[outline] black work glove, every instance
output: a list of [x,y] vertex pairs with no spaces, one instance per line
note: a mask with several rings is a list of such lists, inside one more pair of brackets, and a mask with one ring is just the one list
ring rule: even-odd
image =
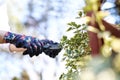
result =
[[[50,57],[55,58],[61,50],[62,48],[59,43],[54,42],[50,40],[38,40],[36,41],[35,39],[34,43],[35,41],[38,47],[37,46],[38,51],[37,49],[38,52],[37,53],[34,49],[32,53],[31,50],[32,52],[32,48],[30,47],[23,53],[24,55],[29,54],[31,57],[35,55],[37,56],[41,53],[43,52]],[[33,47],[34,47],[34,46],[33,45]],[[36,53],[35,54],[35,52],[36,52]]]
[[27,50],[23,52],[23,55],[25,55],[29,54],[30,58],[31,57],[35,56],[33,55],[37,56],[43,52],[42,44],[40,40],[36,38],[32,38],[30,44],[27,48]]
[[53,58],[55,58],[62,49],[61,45],[59,43],[47,40],[46,40],[43,47],[43,52],[47,55]]

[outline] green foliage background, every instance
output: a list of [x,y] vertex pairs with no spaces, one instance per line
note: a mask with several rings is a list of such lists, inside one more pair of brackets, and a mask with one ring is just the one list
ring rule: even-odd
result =
[[[99,56],[95,58],[91,58],[90,53],[89,41],[88,34],[87,35],[87,30],[93,31],[94,32],[96,30],[91,29],[87,29],[88,25],[86,24],[82,24],[80,25],[73,22],[68,23],[69,27],[67,31],[74,31],[74,35],[73,37],[69,39],[67,36],[63,36],[63,37],[61,40],[61,44],[62,44],[64,49],[65,49],[64,57],[63,59],[66,63],[66,69],[67,71],[61,75],[60,80],[120,80],[120,68],[120,39],[111,34],[110,32],[106,31],[105,30],[104,25],[103,25],[101,20],[106,16],[106,13],[101,13],[103,12],[98,11],[98,9],[100,5],[98,2],[100,0],[86,0],[86,5],[83,9],[83,10],[85,13],[92,10],[94,13],[96,22],[97,22],[100,28],[100,30],[96,31],[99,37],[103,38],[104,44],[101,48],[101,52],[100,56]],[[78,13],[79,17],[79,18],[83,18],[82,14],[85,14],[81,12]],[[120,26],[116,27],[119,28],[119,27]],[[90,20],[92,19],[91,17]],[[87,21],[89,21],[88,19]]]
[[[61,38],[61,43],[63,47],[65,50],[65,52],[63,60],[66,61],[66,67],[67,71],[66,75],[64,72],[62,76],[61,74],[60,80],[79,80],[79,75],[81,74],[79,74],[81,71],[81,69],[84,69],[87,63],[88,60],[89,62],[90,56],[90,49],[88,41],[89,42],[87,31],[87,29],[86,31],[87,25],[85,24],[78,24],[75,22],[72,22],[68,23],[69,27],[68,26],[67,32],[73,31],[74,35],[73,37],[69,38],[67,36],[63,36],[62,40]],[[80,11],[78,17],[75,19],[80,19],[80,18],[84,13]]]

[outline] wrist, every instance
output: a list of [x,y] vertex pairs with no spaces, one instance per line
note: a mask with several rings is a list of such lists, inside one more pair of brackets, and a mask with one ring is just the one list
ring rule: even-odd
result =
[[16,36],[16,34],[10,32],[6,32],[3,38],[3,41],[6,43],[13,43]]

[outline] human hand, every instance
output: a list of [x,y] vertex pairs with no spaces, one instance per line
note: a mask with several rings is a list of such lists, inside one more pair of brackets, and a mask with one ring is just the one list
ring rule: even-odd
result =
[[26,48],[18,48],[13,44],[9,44],[9,51],[12,52],[23,52],[27,50]]
[[26,48],[27,50],[23,52],[23,55],[25,55],[29,54],[30,56],[31,57],[35,55],[37,56],[43,52],[47,55],[53,58],[56,57],[61,50],[62,48],[59,43],[51,41],[52,40],[40,40],[34,37],[17,34],[15,34],[13,33],[9,32],[5,34],[7,35],[4,36],[4,40],[8,43],[14,44],[16,47],[21,48]]
[[[36,38],[31,37],[31,42],[30,40],[28,47],[27,45],[27,50],[23,52],[23,55],[29,54],[30,57],[32,57],[36,55],[37,56],[43,52],[43,47],[41,46],[43,46],[40,40]],[[29,35],[29,37],[30,37],[30,36]]]
[[[54,42],[50,40],[45,39],[45,40],[38,40],[38,39],[37,40],[34,38],[35,40],[33,41],[33,43],[31,44],[36,43],[37,46],[37,51],[36,50],[34,50],[34,47],[33,48],[31,48],[30,47],[23,53],[24,56],[25,54],[29,54],[31,58],[33,56],[35,55],[38,56],[39,54],[42,53],[43,51],[45,54],[48,55],[49,57],[55,58],[61,50],[62,48],[61,45],[58,43],[57,42]],[[31,51],[33,51],[31,52]],[[32,50],[33,49],[33,50]]]

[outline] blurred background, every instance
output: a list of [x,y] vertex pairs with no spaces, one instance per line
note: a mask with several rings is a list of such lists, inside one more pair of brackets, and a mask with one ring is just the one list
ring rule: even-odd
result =
[[[75,19],[78,15],[78,11],[82,9],[85,4],[84,0],[0,0],[0,29],[2,30],[11,31],[17,33],[33,36],[34,36],[40,39],[48,39],[59,42],[64,34],[66,34],[67,27],[67,23],[71,21],[74,21]],[[63,55],[64,51],[61,51],[59,55],[55,58],[54,59],[47,56],[43,53],[36,57],[35,56],[31,58],[27,55],[23,56],[21,54],[13,53],[9,52],[3,45],[0,45],[0,80],[59,80],[60,75],[65,71],[65,62],[63,62]],[[101,10],[105,11],[109,11],[110,14],[104,18],[107,22],[114,24],[120,24],[120,11],[117,11],[115,4],[115,0],[104,0],[102,1],[107,1],[101,6]],[[85,72],[82,76],[85,78],[81,79],[82,80],[90,80],[88,79],[95,80],[99,80],[103,78],[102,80],[115,80],[114,77],[114,71],[111,71],[111,69],[107,69],[107,71],[105,71],[105,75],[108,74],[108,78],[104,77],[104,72],[99,75],[98,74],[98,79],[96,78],[90,78],[92,75],[92,77],[96,77],[96,75],[90,71]],[[100,72],[99,70],[103,69],[100,65],[102,64],[100,59],[99,58],[94,60],[91,64],[92,64],[93,69],[98,70],[95,72]],[[103,64],[105,67],[108,66],[109,60]],[[73,80],[75,80],[75,78],[71,75],[67,77],[73,77]],[[82,21],[78,21],[78,23],[82,23],[84,21],[80,20]],[[67,34],[67,36],[71,36],[74,34]],[[88,77],[86,77],[86,74],[88,74]],[[115,60],[116,63],[116,61],[120,61],[120,60]],[[64,80],[68,79],[66,78],[66,76]],[[99,62],[101,63],[99,65],[98,61]],[[117,66],[118,68],[119,70],[119,66]],[[116,58],[119,59],[119,58],[120,57]]]
[[[38,0],[0,0],[0,29],[8,31],[10,31],[23,34],[37,37],[40,39],[48,39],[59,42],[66,30],[66,24],[77,16],[77,11],[83,7],[85,5],[83,0]],[[62,60],[63,53],[61,50],[61,52],[57,57],[53,59],[45,55],[44,53],[38,56],[39,57],[34,57],[30,58],[28,55],[24,56],[18,54],[14,54],[7,51],[1,46],[0,56],[0,80],[57,80],[60,78],[59,77],[64,70],[65,68],[64,63]]]

